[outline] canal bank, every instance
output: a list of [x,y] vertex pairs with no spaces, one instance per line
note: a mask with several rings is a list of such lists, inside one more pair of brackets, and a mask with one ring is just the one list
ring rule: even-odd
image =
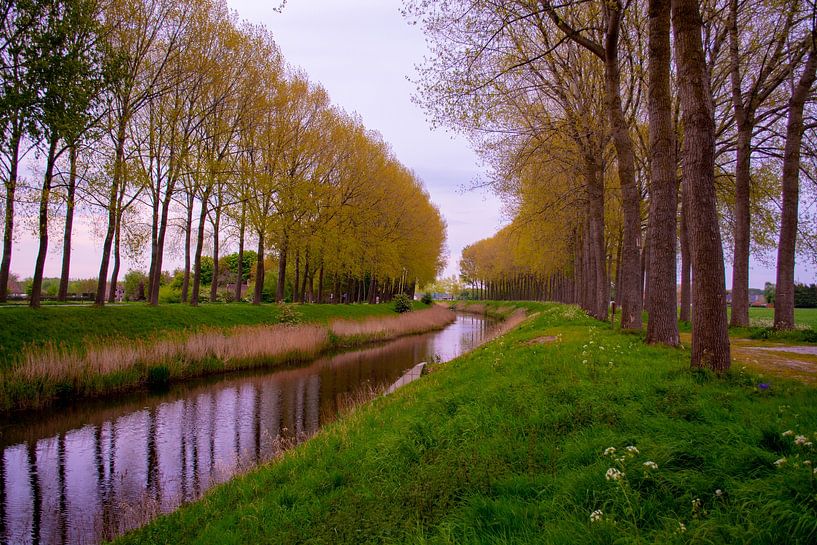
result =
[[362,401],[367,401],[385,389],[419,361],[445,362],[479,345],[496,328],[496,321],[479,316],[459,314],[454,322],[440,331],[405,337],[358,350],[325,356],[305,365],[290,364],[274,370],[243,372],[177,383],[162,391],[136,391],[114,399],[87,400],[53,409],[15,415],[0,424],[1,459],[0,516],[3,530],[0,543],[95,543],[114,536],[200,497],[211,487],[279,455],[287,448],[307,439]]
[[722,378],[690,370],[684,351],[644,345],[640,337],[612,330],[609,325],[589,319],[573,306],[526,304],[532,316],[518,328],[387,397],[377,399],[324,428],[313,439],[284,455],[280,460],[217,487],[200,500],[116,541],[120,544],[253,543],[521,543],[813,543],[817,530],[812,467],[805,465],[817,426],[817,395],[813,388],[789,381],[765,379],[738,369]]
[[276,314],[278,324],[166,331],[163,335],[138,339],[115,337],[90,338],[81,345],[54,343],[25,347],[15,362],[0,372],[0,411],[38,408],[57,402],[117,394],[147,386],[156,387],[197,377],[263,367],[272,367],[288,362],[307,361],[338,348],[349,348],[441,328],[453,321],[455,315],[445,308],[433,306],[402,314],[384,314],[377,304],[366,310],[372,315],[355,320],[345,316],[366,316],[349,305],[330,305],[327,322],[304,322],[300,311],[290,306],[281,307]]

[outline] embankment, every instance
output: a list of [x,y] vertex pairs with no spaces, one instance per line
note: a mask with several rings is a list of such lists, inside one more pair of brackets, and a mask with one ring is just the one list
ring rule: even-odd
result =
[[329,324],[309,324],[240,326],[226,329],[206,328],[191,332],[173,331],[145,339],[111,338],[86,340],[82,345],[50,343],[33,345],[22,350],[17,361],[0,373],[0,409],[5,410],[37,408],[58,400],[99,396],[150,385],[158,387],[167,383],[206,375],[259,367],[270,367],[287,362],[310,360],[325,352],[342,347],[351,347],[445,327],[454,319],[454,314],[447,309],[434,307],[400,315],[372,316],[362,320],[334,320]]
[[205,497],[116,541],[121,545],[208,543],[523,543],[814,543],[817,535],[817,508],[814,502],[814,435],[817,430],[817,390],[791,381],[765,379],[739,370],[721,377],[690,369],[686,351],[646,345],[638,338],[586,317],[575,307],[530,304],[531,317],[502,338],[448,364],[426,378],[353,411],[280,459],[212,490]]

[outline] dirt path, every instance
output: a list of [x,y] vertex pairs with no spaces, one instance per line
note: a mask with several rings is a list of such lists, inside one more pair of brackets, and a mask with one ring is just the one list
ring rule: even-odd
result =
[[[748,339],[732,338],[731,343],[733,365],[740,365],[769,375],[792,378],[811,384],[817,384],[817,346],[811,345],[788,345]],[[691,334],[682,332],[681,339],[685,345],[691,344]]]

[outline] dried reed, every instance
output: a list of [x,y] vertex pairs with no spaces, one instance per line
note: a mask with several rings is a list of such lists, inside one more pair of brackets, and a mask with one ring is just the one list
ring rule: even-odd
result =
[[93,395],[108,390],[119,390],[145,383],[149,377],[150,368],[164,366],[167,379],[185,378],[206,373],[233,370],[315,357],[330,346],[329,334],[323,325],[274,325],[270,326],[243,326],[224,331],[209,329],[186,334],[178,333],[166,338],[139,341],[121,340],[89,341],[81,350],[54,344],[25,350],[16,365],[0,375],[0,405],[4,408],[35,407],[62,393],[74,395]]
[[375,341],[384,340],[441,328],[453,322],[456,314],[446,308],[439,306],[434,306],[430,308],[419,311],[405,313],[400,315],[386,318],[380,317],[357,321],[349,320],[333,320],[330,324],[330,330],[333,335],[342,339],[369,340]]

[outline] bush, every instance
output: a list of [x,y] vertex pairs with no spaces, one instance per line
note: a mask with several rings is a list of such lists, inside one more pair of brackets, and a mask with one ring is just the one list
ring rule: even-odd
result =
[[181,303],[181,291],[173,287],[173,285],[166,285],[164,286],[160,286],[159,291],[159,303]]
[[427,292],[425,293],[424,293],[421,299],[421,302],[427,305],[429,305],[433,302],[433,298],[431,293]]
[[217,302],[224,303],[231,303],[235,301],[235,294],[232,290],[222,289],[217,292]]
[[295,309],[294,305],[284,304],[280,304],[278,307],[278,322],[282,324],[296,325],[301,323],[301,314]]
[[408,312],[412,310],[412,303],[411,298],[407,295],[402,293],[395,296],[393,300],[393,308],[395,312],[399,313],[403,313]]
[[144,272],[137,270],[131,270],[124,276],[124,296],[126,301],[142,301],[146,299],[145,295],[147,280],[148,280],[147,276]]

